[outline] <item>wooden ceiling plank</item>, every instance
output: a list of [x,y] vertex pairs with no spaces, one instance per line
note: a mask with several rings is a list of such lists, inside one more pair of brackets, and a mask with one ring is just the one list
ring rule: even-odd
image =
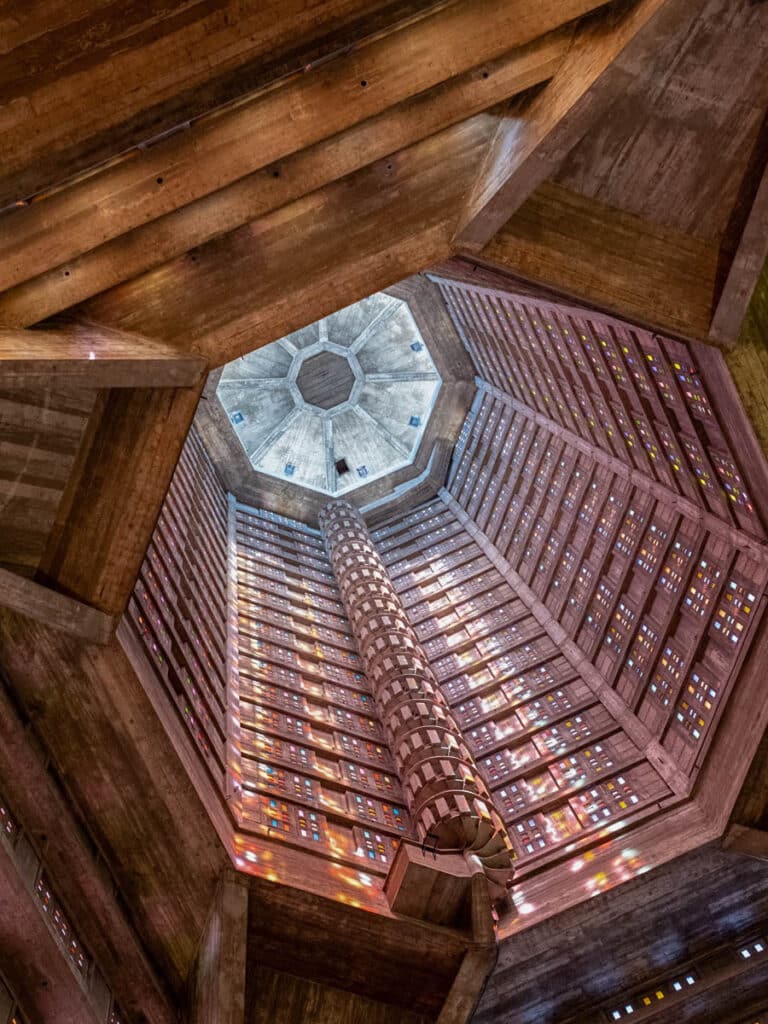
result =
[[7,691],[0,686],[0,774],[3,780],[3,793],[26,831],[38,836],[45,836],[45,861],[58,894],[72,911],[79,936],[106,976],[122,1008],[137,1018],[141,1013],[156,1024],[172,1024],[177,1018],[115,891],[114,879],[94,856],[92,842],[80,827],[60,781],[46,764],[42,748],[20,718]]
[[68,479],[98,392],[85,389],[57,390],[20,387],[0,390],[0,561],[8,568],[24,568],[25,572],[34,569],[45,548],[48,534],[55,520]]
[[594,307],[668,333],[700,338],[706,335],[714,300],[718,268],[718,246],[648,223],[641,218],[590,199],[549,181],[541,185],[477,257],[478,261]]
[[100,420],[83,460],[75,491],[70,497],[69,515],[54,534],[40,564],[40,576],[54,583],[57,588],[112,615],[121,615],[127,604],[178,457],[192,421],[203,382],[194,387],[174,389],[113,389],[106,394]]
[[725,282],[723,290],[713,315],[709,331],[709,340],[725,346],[731,346],[735,344],[762,271],[768,260],[768,167],[764,173]]
[[13,476],[7,475],[4,468],[0,473],[0,498],[3,502],[9,498],[15,497],[26,500],[43,508],[49,508],[54,512],[61,493],[61,484],[56,482],[38,481],[27,479],[17,479]]
[[350,49],[457,0],[325,0],[322,4],[301,0],[159,0],[32,0],[2,19],[3,56],[0,89],[5,100],[0,142],[4,157],[0,179],[0,206],[40,193],[113,156],[160,137],[212,111],[242,100],[254,91],[304,69],[327,56]]
[[768,262],[766,262],[758,279],[735,345],[723,349],[723,356],[744,409],[747,414],[764,453],[768,456]]
[[102,645],[108,643],[114,630],[116,623],[113,618],[96,609],[50,589],[34,581],[0,568],[0,605],[69,635],[88,642]]
[[[0,294],[0,322],[15,327],[27,327],[181,255],[386,156],[395,153],[552,77],[564,56],[572,33],[565,27],[459,75],[331,137],[285,158],[278,166],[259,169],[236,182],[110,240],[73,259]],[[52,235],[58,235],[58,227],[51,225]]]
[[5,388],[35,386],[56,387],[61,385],[92,388],[169,387],[192,386],[202,381],[205,363],[200,357],[186,354],[160,342],[91,324],[73,324],[54,330],[38,330],[34,331],[0,328],[0,380]]
[[564,158],[641,71],[659,42],[678,29],[697,12],[696,0],[639,0],[606,12],[600,19],[596,17],[576,34],[570,53],[550,83],[522,108],[515,106],[501,119],[457,228],[454,242],[459,249],[475,253],[483,248],[537,187],[557,170]]
[[723,848],[733,853],[761,860],[768,861],[768,833],[764,830],[733,823],[722,839]]
[[452,226],[494,121],[481,114],[362,170],[199,249],[195,262],[181,258],[95,298],[82,309],[89,318],[179,344],[191,344],[216,367],[427,267],[448,255]]
[[[25,877],[20,864],[14,857],[9,844],[3,842],[0,846],[0,942],[4,977],[23,1000],[24,1012],[33,1020],[57,1021],[61,1024],[99,1024],[102,1015],[93,995],[76,975],[63,949],[58,944],[33,891],[34,878]],[[34,858],[28,857],[26,867],[34,869]]]
[[76,448],[93,405],[96,393],[81,391],[77,393],[86,400],[82,403],[67,403],[65,395],[41,388],[31,390],[19,389],[0,390],[0,440],[14,442],[25,447],[53,453],[59,457],[73,454]]
[[[106,647],[84,644],[12,612],[0,610],[0,660],[14,696],[66,785],[68,794],[108,860],[129,909],[130,919],[178,1005],[221,870],[229,858],[151,703],[116,638]],[[59,1021],[55,1013],[39,1019]]]
[[14,480],[24,474],[32,483],[51,488],[64,486],[68,477],[70,467],[67,461],[63,460],[60,452],[42,446],[30,447],[33,437],[23,437],[10,438],[6,432],[0,431],[0,479]]
[[9,214],[7,236],[0,244],[0,288],[4,290],[77,256],[114,237],[161,216],[384,111],[398,103],[530,42],[603,4],[606,0],[463,0],[266,91],[229,112],[206,120],[66,189]]

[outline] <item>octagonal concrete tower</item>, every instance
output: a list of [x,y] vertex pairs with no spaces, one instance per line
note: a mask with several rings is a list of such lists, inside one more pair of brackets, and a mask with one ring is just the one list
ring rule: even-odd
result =
[[415,457],[440,390],[442,380],[407,303],[389,294],[378,293],[225,366],[216,394],[254,471],[330,496],[339,496],[409,465]]

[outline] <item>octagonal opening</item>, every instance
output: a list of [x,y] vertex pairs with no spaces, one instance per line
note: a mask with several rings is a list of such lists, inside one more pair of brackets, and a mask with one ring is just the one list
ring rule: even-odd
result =
[[297,385],[305,402],[326,410],[331,409],[349,400],[354,382],[354,374],[347,359],[333,352],[325,351],[304,360],[297,376]]
[[216,392],[219,403],[254,472],[280,481],[281,491],[299,488],[325,495],[346,494],[412,466],[427,429],[443,381],[407,302],[387,293],[377,293],[230,363],[223,369]]

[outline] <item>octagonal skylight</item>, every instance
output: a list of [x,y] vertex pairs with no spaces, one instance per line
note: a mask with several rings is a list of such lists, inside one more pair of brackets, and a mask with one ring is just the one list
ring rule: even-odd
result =
[[225,366],[216,393],[254,470],[334,497],[409,465],[414,459],[440,389],[441,379],[406,302],[380,292]]

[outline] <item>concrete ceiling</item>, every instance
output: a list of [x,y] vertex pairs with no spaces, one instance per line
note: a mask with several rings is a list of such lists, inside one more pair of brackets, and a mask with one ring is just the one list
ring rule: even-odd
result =
[[378,293],[226,365],[215,393],[254,471],[330,496],[342,495],[413,463],[441,387],[441,377],[407,303],[391,295]]

